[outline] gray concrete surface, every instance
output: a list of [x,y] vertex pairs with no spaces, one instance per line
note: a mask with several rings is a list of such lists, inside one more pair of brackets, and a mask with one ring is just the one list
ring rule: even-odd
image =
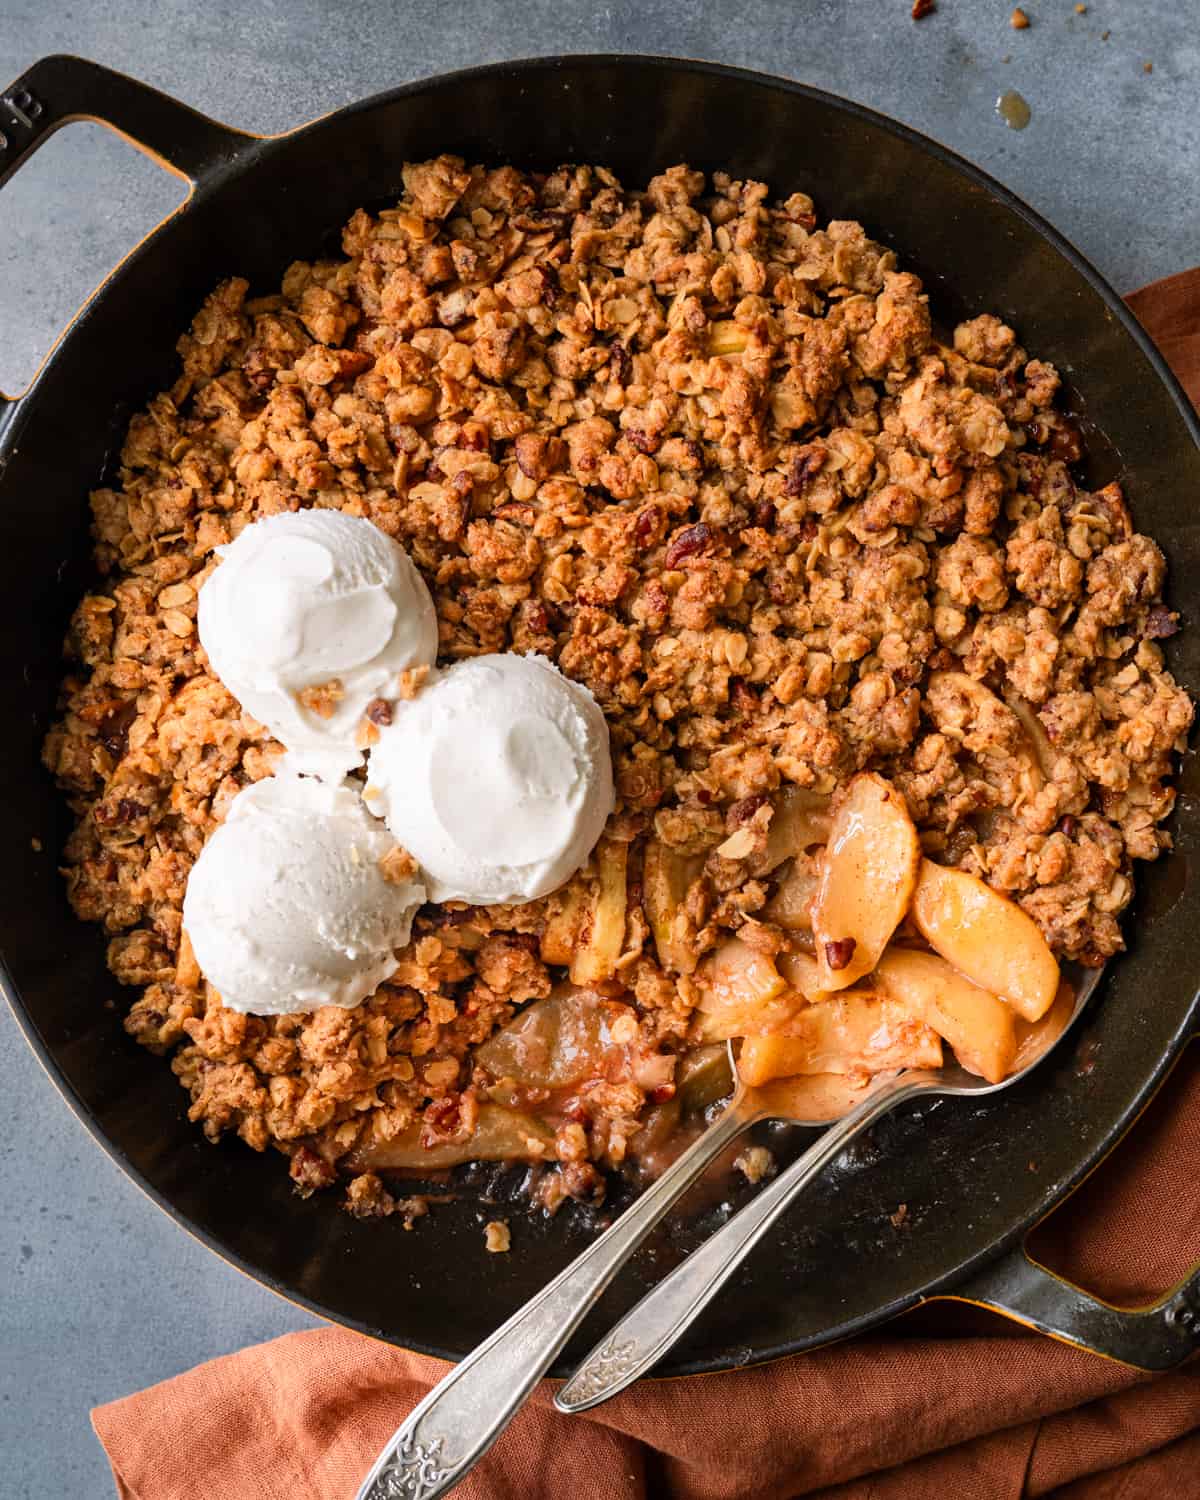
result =
[[[47,52],[73,51],[135,74],[230,123],[262,132],[278,131],[366,94],[437,71],[499,58],[567,51],[643,51],[712,58],[813,82],[897,116],[984,165],[1056,224],[1125,290],[1199,261],[1200,55],[1194,0],[1090,0],[1083,16],[1070,0],[1024,0],[1034,25],[1019,34],[1007,25],[1012,0],[938,0],[937,14],[914,26],[907,0],[626,0],[600,5],[591,0],[456,0],[276,0],[267,4],[185,0],[0,0],[0,85]],[[313,1322],[216,1260],[154,1210],[89,1141],[28,1054],[6,1010],[0,1010],[0,1500],[41,1500],[56,1493],[88,1500],[112,1493],[107,1467],[87,1423],[88,1408],[251,1342]],[[77,306],[115,260],[178,201],[179,184],[98,126],[78,125],[60,133],[1,195],[0,209],[0,390],[19,391]],[[1024,133],[1008,131],[993,110],[998,95],[1010,87],[1026,95],[1034,115]]]

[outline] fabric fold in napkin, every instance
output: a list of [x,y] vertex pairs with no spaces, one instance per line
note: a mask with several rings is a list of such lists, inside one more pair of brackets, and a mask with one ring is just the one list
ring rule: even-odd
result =
[[[825,1500],[998,1500],[1050,1496],[1058,1500],[1138,1500],[1144,1496],[1200,1496],[1200,1360],[1152,1378],[1018,1328],[992,1314],[933,1303],[872,1335],[758,1368],[696,1378],[642,1383],[583,1418],[555,1411],[547,1383],[459,1491],[464,1500],[778,1500],[805,1495]],[[448,1366],[332,1327],[294,1334],[216,1361],[94,1411],[92,1423],[111,1460],[120,1500],[351,1500],[383,1443]],[[1200,1260],[1200,1047],[1191,1047],[1136,1128],[1081,1189],[1036,1230],[1030,1247],[1043,1262],[1109,1300],[1133,1306],[1154,1300]],[[1200,267],[1133,293],[1129,303],[1200,406]]]

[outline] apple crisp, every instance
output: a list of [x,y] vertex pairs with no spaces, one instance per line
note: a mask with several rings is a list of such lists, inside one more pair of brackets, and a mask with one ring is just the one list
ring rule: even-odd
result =
[[[442,158],[406,166],[397,206],[351,218],[338,259],[291,264],[277,293],[257,296],[236,276],[214,290],[179,343],[180,376],[131,422],[114,483],[91,496],[98,583],[72,616],[62,710],[44,752],[78,819],[63,860],[73,908],[108,933],[111,972],[137,992],[125,1024],[137,1041],[169,1058],[205,1134],[282,1150],[302,1194],[346,1180],[351,1212],[415,1216],[388,1171],[439,1170],[476,1157],[546,1162],[536,1201],[599,1200],[605,1169],[659,1150],[683,1107],[701,1108],[722,1089],[712,1016],[730,997],[754,1000],[761,1032],[811,964],[827,974],[868,962],[851,937],[814,940],[812,914],[831,828],[853,787],[876,787],[917,830],[911,861],[974,878],[1028,916],[1057,958],[1097,966],[1119,950],[1133,864],[1168,848],[1172,758],[1192,723],[1192,704],[1165,668],[1161,641],[1179,628],[1163,598],[1164,556],[1133,524],[1119,484],[1084,487],[1080,428],[1056,405],[1059,376],[986,312],[939,337],[921,283],[854,222],[819,224],[810,198],[676,165],[634,192],[601,167],[529,175]],[[180,924],[188,870],[239,789],[270,774],[280,748],[214,678],[196,634],[196,597],[222,546],[254,519],[313,505],[367,518],[408,549],[437,603],[442,663],[497,651],[540,652],[595,694],[609,725],[618,805],[587,867],[552,896],[516,907],[425,906],[394,976],[359,1007],[260,1018],[227,1009],[205,983]],[[884,1004],[900,1003],[925,960],[882,961]],[[938,899],[923,875],[912,912]]]

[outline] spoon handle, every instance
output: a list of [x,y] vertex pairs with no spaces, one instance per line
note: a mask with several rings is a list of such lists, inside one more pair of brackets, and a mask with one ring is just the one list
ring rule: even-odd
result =
[[713,1158],[759,1116],[759,1109],[741,1089],[718,1118],[617,1221],[553,1281],[445,1377],[415,1409],[390,1440],[360,1488],[357,1500],[433,1500],[449,1491],[490,1448],[615,1275],[677,1199],[702,1173]]
[[556,1395],[555,1404],[563,1411],[577,1413],[603,1403],[644,1374],[665,1354],[713,1298],[792,1201],[854,1137],[906,1097],[931,1090],[929,1076],[912,1073],[890,1076],[831,1127],[773,1182],[642,1299],[590,1353]]

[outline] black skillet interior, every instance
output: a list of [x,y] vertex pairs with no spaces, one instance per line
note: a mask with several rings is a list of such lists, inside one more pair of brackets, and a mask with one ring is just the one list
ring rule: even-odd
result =
[[[0,945],[32,1038],[93,1132],[178,1220],[267,1284],[329,1316],[396,1342],[453,1357],[475,1345],[588,1241],[595,1223],[581,1210],[544,1222],[513,1209],[514,1253],[486,1255],[480,1224],[500,1211],[478,1195],[508,1189],[489,1175],[406,1233],[396,1221],[360,1224],[340,1212],[332,1196],[300,1202],[277,1157],[257,1157],[238,1142],[209,1147],[185,1118],[185,1098],[167,1067],[126,1040],[118,1021],[128,1001],[104,969],[102,939],[70,915],[54,865],[70,822],[36,757],[54,702],[64,624],[87,576],[85,495],[112,461],[130,413],[171,379],[174,340],[219,277],[240,272],[261,292],[274,289],[288,261],[330,245],[355,206],[395,199],[402,161],[450,149],[470,159],[544,169],[572,159],[609,164],[631,185],[676,161],[766,179],[777,192],[810,191],[822,217],[859,219],[924,277],[941,322],[988,309],[1013,322],[1026,345],[1060,366],[1096,430],[1097,478],[1121,471],[1139,524],[1158,538],[1172,563],[1172,600],[1193,628],[1171,645],[1172,668],[1194,692],[1200,685],[1200,631],[1195,630],[1200,452],[1181,406],[1088,269],[1005,194],[936,147],[852,105],[756,75],[667,60],[601,58],[504,65],[420,84],[343,111],[281,140],[255,145],[200,186],[190,205],[133,256],[79,322],[10,419],[0,460],[0,640],[9,729],[0,742],[8,821],[0,882]],[[993,1101],[947,1102],[889,1120],[806,1197],[669,1361],[674,1372],[717,1368],[811,1346],[872,1322],[947,1284],[1015,1239],[1119,1135],[1192,1026],[1200,886],[1188,877],[1200,835],[1195,776],[1186,768],[1173,857],[1143,872],[1130,954],[1115,966],[1079,1034],[1034,1079]],[[605,1301],[608,1314],[630,1305],[689,1241],[686,1228],[659,1236]],[[802,1133],[775,1132],[785,1154]],[[908,1205],[902,1233],[888,1216]],[[600,1331],[589,1323],[575,1349]]]

